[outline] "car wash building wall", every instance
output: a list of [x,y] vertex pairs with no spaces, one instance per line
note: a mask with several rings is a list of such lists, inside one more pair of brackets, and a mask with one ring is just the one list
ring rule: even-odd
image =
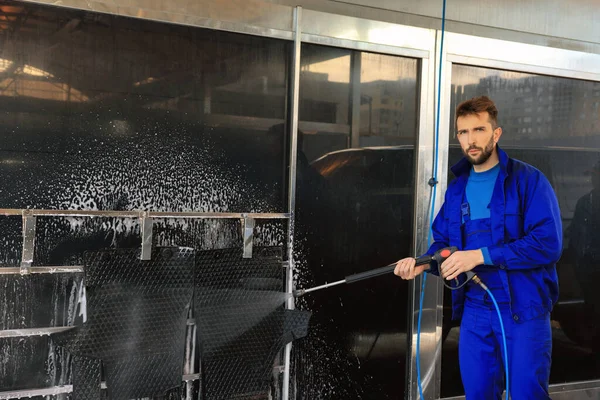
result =
[[[214,1],[128,2],[67,0],[61,1],[0,1],[0,361],[0,398],[51,396],[57,398],[132,398],[165,396],[175,399],[417,399],[416,339],[421,281],[407,283],[389,275],[308,294],[295,300],[284,293],[337,280],[425,251],[431,206],[437,211],[450,176],[448,167],[461,156],[454,136],[453,111],[458,102],[483,93],[496,100],[504,133],[501,144],[510,155],[535,165],[546,174],[558,195],[566,244],[558,268],[561,292],[553,314],[552,399],[595,399],[600,391],[600,301],[594,286],[600,270],[600,210],[595,211],[600,169],[600,26],[600,7],[592,1],[499,2],[474,5],[468,1],[448,2],[443,47],[440,26],[442,1]],[[426,282],[420,341],[421,378],[427,398],[459,398],[463,393],[457,359],[458,326],[450,321],[448,294],[436,277]],[[441,66],[440,129],[435,140],[438,75]],[[428,181],[437,176],[436,199]]]

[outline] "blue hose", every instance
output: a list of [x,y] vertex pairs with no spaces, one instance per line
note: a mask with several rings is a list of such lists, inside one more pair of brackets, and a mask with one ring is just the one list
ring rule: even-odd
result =
[[509,378],[508,355],[505,330],[504,327],[502,317],[498,304],[492,293],[485,284],[479,283],[482,288],[488,293],[493,302],[497,312],[501,328],[503,341],[504,353],[505,374],[506,384],[506,400],[510,399],[509,398]]
[[[433,191],[431,199],[430,211],[430,219],[428,237],[428,248],[431,244],[432,234],[431,227],[435,216],[434,212],[437,189],[437,177],[439,142],[439,130],[440,118],[442,63],[444,39],[445,28],[446,0],[443,0],[442,17],[441,40],[439,58],[437,97],[437,106],[434,145],[434,157],[433,176],[432,180],[433,186]],[[427,274],[423,274],[420,301],[417,331],[416,356],[416,360],[418,387],[420,398],[424,399],[421,376],[420,359],[420,343],[423,303]]]

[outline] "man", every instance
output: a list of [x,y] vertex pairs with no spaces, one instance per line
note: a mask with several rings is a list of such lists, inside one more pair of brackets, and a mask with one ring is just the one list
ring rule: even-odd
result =
[[[457,178],[449,184],[443,204],[432,226],[434,242],[426,253],[431,255],[439,249],[455,245],[459,250],[446,259],[442,264],[416,267],[414,258],[406,258],[397,263],[395,274],[404,279],[413,279],[429,267],[431,272],[449,281],[472,269],[489,288],[499,305],[507,340],[510,391],[513,399],[550,399],[548,393],[552,340],[550,321],[550,313],[558,297],[558,279],[555,265],[562,253],[562,226],[558,203],[554,191],[545,176],[532,166],[511,158],[497,145],[503,131],[497,124],[498,111],[493,101],[484,96],[463,102],[457,107],[455,120],[458,139],[464,154],[463,159],[451,168]],[[461,319],[459,343],[459,361],[466,399],[500,399],[505,385],[503,340],[498,316],[488,293],[471,280],[463,289],[452,291],[453,319]]]

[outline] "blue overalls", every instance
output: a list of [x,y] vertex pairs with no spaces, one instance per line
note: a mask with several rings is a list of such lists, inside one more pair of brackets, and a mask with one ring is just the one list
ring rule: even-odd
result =
[[[467,400],[492,399],[500,399],[505,387],[504,361],[502,332],[495,307],[487,292],[471,280],[466,286],[464,309],[460,328],[459,349],[459,358],[461,374]],[[509,370],[511,399],[518,400],[550,399],[547,384],[550,372],[552,337],[548,314],[526,321],[515,322],[510,311],[510,289],[504,286],[496,266],[479,265],[473,269],[494,295],[502,313],[509,355]],[[461,208],[463,221],[462,230],[463,250],[474,250],[493,245],[492,237],[491,218],[486,218],[471,220],[468,202],[465,197]]]

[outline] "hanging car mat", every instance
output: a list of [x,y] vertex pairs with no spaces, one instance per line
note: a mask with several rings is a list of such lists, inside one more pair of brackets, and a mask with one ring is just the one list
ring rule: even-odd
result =
[[195,273],[195,287],[205,287],[230,289],[234,288],[277,291],[282,292],[284,288],[283,284],[285,276],[282,260],[282,251],[280,247],[254,247],[252,258],[243,258],[242,248],[206,250],[196,252]]
[[86,253],[84,260],[85,267],[84,274],[86,287],[105,286],[112,283],[137,285],[153,292],[154,288],[167,289],[190,289],[194,276],[193,266],[195,254],[194,249],[179,247],[153,247],[150,261],[140,260],[140,249],[110,249]]
[[85,400],[102,400],[101,379],[101,361],[97,359],[79,356],[75,356],[73,360],[72,368],[73,374],[73,390],[71,398],[74,400],[86,399]]
[[[310,313],[305,311],[278,309],[260,323],[253,327],[225,345],[210,352],[203,352],[201,357],[202,361],[205,400],[229,399],[233,398],[240,399],[266,394],[273,375],[274,362],[278,353],[287,342],[306,336]],[[199,325],[198,331],[199,341],[204,344],[204,338]],[[216,328],[226,330],[227,323],[223,323]]]
[[280,248],[255,248],[253,259],[243,259],[241,249],[212,250],[196,252],[195,311],[199,344],[201,352],[203,400],[240,398],[266,394],[271,380],[275,357],[284,344],[292,340],[306,335],[310,313],[285,309],[284,304],[289,295],[282,292],[284,274]]
[[74,354],[102,359],[110,399],[126,399],[162,395],[166,390],[181,385],[183,370],[184,347],[188,308],[193,294],[193,274],[194,250],[186,248],[154,248],[151,261],[140,261],[138,249],[107,250],[85,254],[85,274],[87,309],[87,321],[71,335],[64,335],[64,346]]

